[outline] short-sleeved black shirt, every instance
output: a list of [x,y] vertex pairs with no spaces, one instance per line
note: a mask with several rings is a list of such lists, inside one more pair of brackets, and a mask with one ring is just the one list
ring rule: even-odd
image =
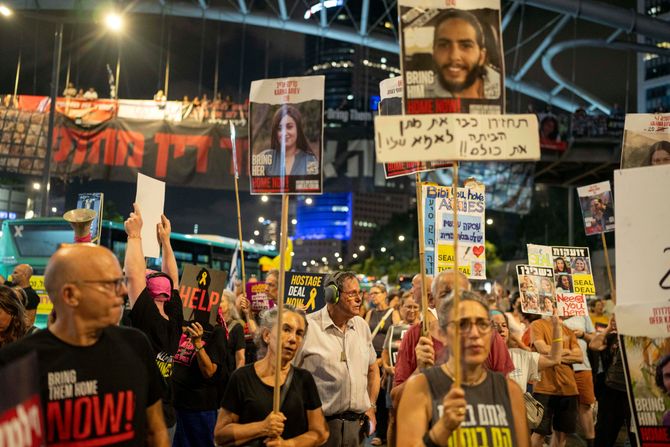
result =
[[238,320],[228,327],[229,331],[227,344],[228,352],[228,365],[229,371],[234,371],[236,368],[236,359],[235,355],[238,350],[245,349],[245,339],[243,326]]
[[211,362],[217,365],[217,370],[211,378],[205,378],[201,373],[194,347],[186,335],[182,336],[179,348],[174,357],[174,362],[172,379],[174,391],[174,401],[175,407],[192,411],[218,410],[220,399],[219,382],[228,380],[227,347],[225,330],[217,325],[210,334],[203,339],[204,346],[203,348],[209,357]]
[[163,395],[162,380],[154,359],[154,355],[145,335],[134,329],[111,326],[104,329],[96,343],[86,347],[69,345],[46,330],[40,331],[0,350],[0,366],[5,365],[32,351],[37,352],[40,390],[45,431],[44,435],[47,445],[72,445],[89,441],[90,445],[105,446],[144,446],[146,430],[146,408],[156,403]]
[[27,286],[29,287],[23,288],[27,296],[27,302],[25,308],[27,310],[36,310],[40,302],[40,297],[31,286]]
[[[256,373],[253,363],[236,370],[231,377],[221,406],[227,410],[239,416],[239,424],[263,421],[272,410],[273,404],[273,387],[263,383]],[[308,431],[307,411],[321,408],[321,403],[317,388],[311,373],[304,369],[293,367],[294,372],[291,385],[280,411],[287,417],[282,438],[287,440],[300,435]]]

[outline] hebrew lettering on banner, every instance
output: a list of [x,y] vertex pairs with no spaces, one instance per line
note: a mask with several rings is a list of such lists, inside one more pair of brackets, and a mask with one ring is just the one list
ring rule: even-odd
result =
[[[455,256],[453,243],[454,239],[454,225],[452,205],[453,188],[449,187],[426,183],[422,190],[422,198],[424,202],[424,234],[426,274],[435,275],[444,270],[453,269]],[[485,232],[485,186],[471,180],[463,187],[458,189],[458,196],[459,211],[458,215],[459,251],[459,269],[471,279],[486,279]]]
[[532,244],[527,244],[528,252],[529,265],[541,267],[549,267],[553,268],[555,287],[557,293],[564,293],[590,295],[595,295],[596,293],[592,272],[589,249],[586,247],[568,247],[544,246]]
[[379,116],[375,117],[375,148],[378,160],[385,163],[408,161],[454,160],[471,161],[528,161],[541,159],[536,116],[532,114],[516,115],[490,115],[442,114],[440,115],[425,115]]

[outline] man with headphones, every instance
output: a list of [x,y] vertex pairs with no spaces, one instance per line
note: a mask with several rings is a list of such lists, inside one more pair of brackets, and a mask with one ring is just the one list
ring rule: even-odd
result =
[[311,372],[315,380],[323,406],[323,410],[329,425],[330,438],[323,446],[332,447],[362,446],[365,437],[372,433],[376,424],[374,403],[378,395],[380,383],[379,370],[376,365],[376,356],[372,343],[372,337],[368,324],[359,315],[362,299],[362,292],[355,273],[346,271],[332,273],[324,281],[325,294],[327,305],[321,310],[308,315],[309,329],[306,334],[302,348],[294,360],[295,365]]

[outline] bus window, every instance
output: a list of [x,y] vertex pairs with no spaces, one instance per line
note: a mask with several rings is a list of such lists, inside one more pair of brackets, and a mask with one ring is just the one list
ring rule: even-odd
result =
[[19,257],[50,257],[58,248],[61,243],[73,243],[73,232],[69,224],[61,225],[56,224],[50,225],[27,225],[9,224],[10,232],[16,245]]

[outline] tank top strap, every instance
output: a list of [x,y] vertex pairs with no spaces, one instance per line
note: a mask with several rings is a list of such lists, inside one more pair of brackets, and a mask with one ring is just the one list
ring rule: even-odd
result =
[[453,382],[451,378],[442,370],[441,366],[435,366],[425,370],[424,373],[428,382],[431,397],[432,407],[432,416],[430,426],[432,427],[440,418],[441,414],[440,410],[444,396],[448,393],[451,388]]

